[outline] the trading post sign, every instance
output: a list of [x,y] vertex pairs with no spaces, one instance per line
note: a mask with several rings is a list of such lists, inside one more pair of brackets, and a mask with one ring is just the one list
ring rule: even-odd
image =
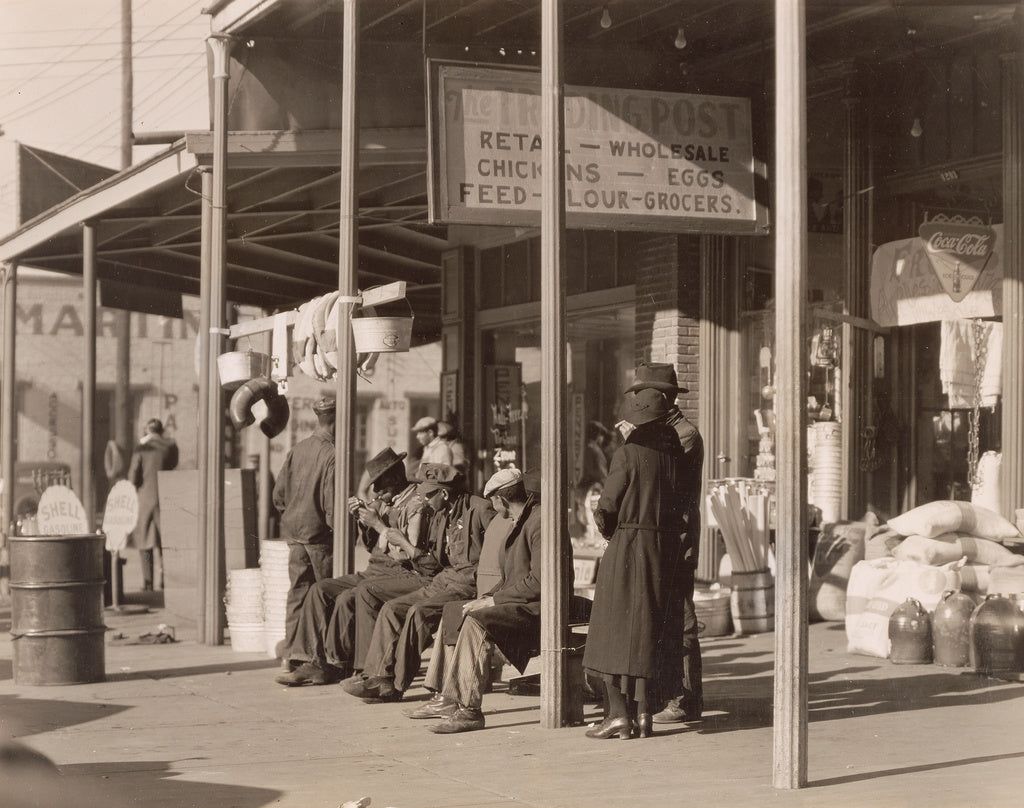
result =
[[[679,232],[748,233],[766,232],[766,209],[755,200],[755,176],[749,99],[607,88],[565,86],[565,202],[567,226],[579,228],[648,229]],[[437,125],[432,128],[432,161],[434,168],[430,218],[435,222],[538,226],[542,192],[542,146],[538,73],[440,64],[432,109]]]

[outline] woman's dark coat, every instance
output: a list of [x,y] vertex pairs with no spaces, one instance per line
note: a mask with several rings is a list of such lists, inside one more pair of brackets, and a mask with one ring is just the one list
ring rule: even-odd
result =
[[611,540],[600,563],[583,666],[599,673],[665,681],[677,676],[682,666],[683,596],[682,592],[683,550],[679,535],[684,531],[687,503],[682,487],[684,470],[682,453],[676,432],[662,423],[654,422],[638,427],[614,454],[595,516],[600,531]]

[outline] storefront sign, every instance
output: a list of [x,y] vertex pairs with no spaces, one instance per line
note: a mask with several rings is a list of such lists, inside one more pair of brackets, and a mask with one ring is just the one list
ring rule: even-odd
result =
[[958,304],[971,291],[991,257],[995,238],[993,230],[977,219],[965,220],[961,217],[950,218],[942,215],[922,224],[918,234],[924,245],[926,254],[944,290]]
[[[675,232],[755,233],[766,227],[766,210],[756,203],[750,105],[749,99],[621,89],[565,86],[566,218],[568,226],[613,229],[651,229]],[[435,98],[430,106],[437,125],[431,127],[432,164],[435,172],[431,186],[431,219],[438,222],[538,226],[541,203],[541,122],[538,73],[439,64]]]
[[71,489],[62,485],[52,485],[44,490],[40,497],[37,514],[37,519],[39,535],[73,535],[91,532],[83,506]]
[[492,458],[494,470],[511,466],[522,468],[521,454],[523,429],[522,384],[522,372],[519,364],[491,365],[484,367],[484,394],[486,440]]
[[870,290],[871,316],[881,327],[966,318],[1002,316],[1001,288],[1003,275],[1002,258],[1003,225],[970,229],[952,228],[949,223],[935,222],[935,227],[921,226],[921,237],[885,243],[876,250],[873,257]]
[[103,517],[102,530],[106,537],[106,549],[111,552],[116,552],[120,550],[126,545],[127,537],[135,528],[138,515],[138,498],[136,488],[127,480],[119,480],[112,488],[107,498]]

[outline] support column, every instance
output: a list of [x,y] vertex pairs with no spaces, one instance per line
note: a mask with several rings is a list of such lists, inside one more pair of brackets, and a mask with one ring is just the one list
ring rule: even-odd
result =
[[775,74],[776,212],[775,287],[776,309],[776,423],[777,493],[775,642],[773,725],[773,787],[781,789],[802,788],[807,782],[807,670],[808,659],[806,459],[806,373],[807,205],[806,34],[805,0],[776,0]]
[[219,410],[219,379],[215,379],[216,356],[211,347],[211,306],[210,237],[212,214],[211,198],[212,192],[212,170],[206,166],[200,168],[201,185],[199,323],[199,380],[197,442],[198,484],[197,499],[197,530],[196,589],[198,597],[197,612],[197,641],[207,644],[207,612],[219,608],[218,604],[208,602],[205,596],[209,574],[206,548],[212,536],[218,535],[215,520],[211,529],[209,517],[211,505],[209,494],[214,474],[210,464],[211,420]]
[[1003,218],[1004,225],[1002,301],[1003,343],[1002,366],[1002,434],[1001,497],[1004,515],[1013,521],[1015,509],[1024,508],[1024,373],[1020,372],[1024,364],[1024,57],[1021,52],[1024,36],[1019,22],[1011,52],[1002,58],[1003,96],[1002,108],[1003,130]]
[[[82,383],[81,483],[82,500],[90,533],[96,528],[96,503],[93,461],[96,388],[96,326],[97,320],[95,227],[90,223],[84,223],[83,228],[83,311],[84,364]],[[116,553],[112,561],[112,572],[117,563]]]
[[[867,105],[858,86],[850,86],[845,99],[845,126],[843,240],[845,302],[844,313],[863,319],[870,319],[869,283],[870,279],[871,211],[869,145],[869,126]],[[841,389],[843,484],[840,513],[842,519],[860,518],[870,501],[870,476],[863,467],[864,428],[873,426],[872,363],[872,332],[844,323],[842,327]]]
[[205,644],[218,645],[223,643],[224,611],[221,606],[225,587],[224,515],[223,508],[224,468],[224,417],[223,398],[217,374],[217,356],[223,352],[226,333],[226,242],[227,96],[229,73],[229,55],[233,40],[224,34],[213,34],[207,39],[213,58],[213,137],[210,229],[209,234],[210,276],[209,297],[210,303],[208,388],[207,451],[207,488],[206,531]]
[[[700,265],[700,314],[699,335],[700,367],[698,391],[698,422],[705,448],[704,480],[741,475],[744,470],[739,462],[745,449],[741,442],[749,413],[744,412],[748,401],[735,392],[744,389],[747,382],[743,372],[740,338],[737,326],[737,292],[741,289],[740,272],[736,260],[730,255],[728,238],[721,236],[701,236]],[[709,527],[707,508],[702,508],[702,533],[696,577],[702,581],[717,581],[719,562],[717,528]]]
[[[482,435],[482,425],[476,425],[477,412],[474,402],[477,374],[476,316],[475,295],[476,278],[473,249],[463,246],[443,253],[441,259],[442,283],[442,322],[441,345],[442,349],[441,420],[453,421],[465,442],[468,434]],[[470,491],[479,491],[489,475],[491,466],[480,462],[477,453],[480,445],[467,443],[467,458],[471,468],[466,482]]]
[[541,450],[542,504],[541,724],[545,728],[557,728],[567,724],[569,701],[567,690],[566,650],[568,601],[567,576],[568,560],[562,553],[563,537],[568,537],[567,510],[568,451],[566,428],[568,413],[566,387],[565,274],[565,200],[563,26],[562,4],[557,0],[544,0],[541,5],[541,85],[540,89],[542,157],[541,249],[542,255],[541,297],[541,392],[542,443]]
[[[343,0],[342,69],[340,172],[338,289],[342,297],[352,297],[357,293],[358,207],[357,183],[358,139],[357,73],[358,61],[359,8],[356,0]],[[340,304],[337,321],[338,363],[336,382],[337,414],[335,432],[336,456],[335,485],[334,556],[334,575],[350,574],[354,571],[355,557],[354,539],[346,503],[353,488],[352,451],[354,432],[355,381],[355,362],[353,338],[351,331],[351,306]]]
[[[15,474],[16,449],[15,402],[16,368],[16,332],[17,264],[3,264],[2,274],[3,306],[3,351],[2,380],[0,388],[0,474],[4,480],[14,480]],[[14,513],[14,485],[5,485],[0,493],[0,600],[6,601],[10,598],[9,559],[8,537],[15,534]]]

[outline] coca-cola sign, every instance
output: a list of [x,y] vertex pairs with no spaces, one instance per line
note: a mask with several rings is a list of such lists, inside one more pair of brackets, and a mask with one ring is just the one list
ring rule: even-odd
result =
[[926,254],[945,292],[956,302],[962,301],[973,288],[991,256],[995,237],[994,230],[975,217],[969,220],[959,216],[950,217],[939,215],[919,226],[919,236],[924,243]]

